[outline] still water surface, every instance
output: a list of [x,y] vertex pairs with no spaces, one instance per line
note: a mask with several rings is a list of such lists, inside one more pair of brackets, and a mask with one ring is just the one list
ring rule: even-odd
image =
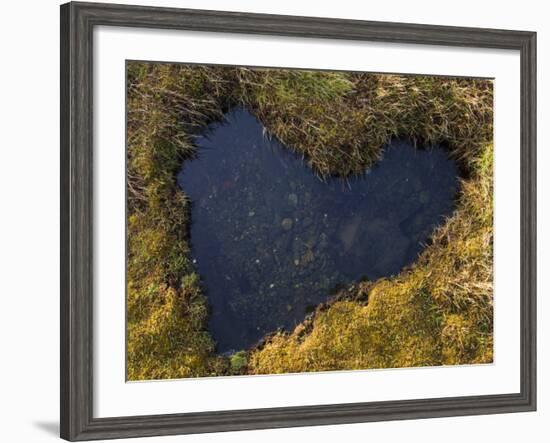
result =
[[223,122],[210,125],[203,135],[196,139],[197,157],[184,163],[178,177],[179,185],[192,201],[191,245],[193,258],[204,285],[211,310],[209,329],[216,342],[218,353],[227,353],[251,347],[265,335],[280,328],[290,330],[320,303],[325,302],[336,287],[366,278],[371,280],[399,273],[403,267],[414,262],[433,229],[451,213],[458,184],[456,166],[440,146],[419,150],[406,140],[395,140],[385,148],[383,159],[362,175],[344,180],[340,178],[319,179],[302,159],[275,139],[265,136],[263,125],[244,108],[236,108],[227,114]]

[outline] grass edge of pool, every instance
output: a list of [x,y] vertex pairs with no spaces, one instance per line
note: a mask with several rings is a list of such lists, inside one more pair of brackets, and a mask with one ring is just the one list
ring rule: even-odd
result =
[[[484,363],[492,362],[492,81],[433,77],[209,67],[134,62],[128,64],[128,152],[127,363],[129,380],[162,379],[207,376]],[[272,134],[307,157],[312,168],[320,174],[350,175],[366,168],[379,158],[381,147],[393,137],[406,136],[427,143],[443,142],[464,173],[455,213],[433,233],[432,240],[416,263],[393,278],[351,285],[335,300],[322,306],[292,332],[271,334],[260,347],[239,352],[229,358],[215,355],[214,344],[206,328],[208,304],[190,260],[188,234],[189,202],[177,186],[176,175],[183,161],[194,154],[192,138],[210,122],[221,119],[225,110],[238,103],[250,109]]]

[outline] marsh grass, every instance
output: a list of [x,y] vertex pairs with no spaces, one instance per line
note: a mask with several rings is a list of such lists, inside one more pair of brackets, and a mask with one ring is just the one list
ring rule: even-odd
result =
[[[397,367],[492,362],[492,81],[435,77],[214,67],[132,62],[128,64],[128,270],[127,274],[128,336],[128,378],[132,380],[221,375]],[[462,179],[456,210],[432,235],[431,240],[417,262],[394,277],[373,282],[364,282],[345,289],[347,296],[319,309],[293,332],[272,334],[257,348],[228,357],[216,356],[213,342],[206,329],[208,303],[189,257],[189,202],[177,186],[176,175],[183,161],[194,155],[193,138],[211,122],[220,120],[231,105],[244,105],[260,119],[269,133],[304,156],[318,175],[350,175],[359,173],[379,159],[384,145],[394,137],[409,137],[421,143],[443,143],[461,168]]]

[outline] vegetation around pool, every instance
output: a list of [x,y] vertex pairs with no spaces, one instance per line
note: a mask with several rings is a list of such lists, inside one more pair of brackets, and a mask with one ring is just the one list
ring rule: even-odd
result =
[[[134,380],[206,376],[441,365],[491,362],[493,357],[492,319],[492,84],[490,80],[352,73],[257,69],[129,62],[127,66],[128,86],[128,258],[127,284],[128,378]],[[340,289],[329,302],[320,305],[291,331],[280,331],[265,337],[261,345],[226,356],[216,353],[215,343],[208,329],[209,303],[190,250],[190,201],[178,187],[177,176],[182,164],[196,155],[195,138],[234,106],[244,106],[258,118],[270,134],[305,157],[309,166],[321,177],[358,175],[381,159],[383,147],[394,138],[409,138],[421,144],[443,144],[461,171],[455,210],[430,236],[429,243],[415,262],[395,276],[358,282]]]

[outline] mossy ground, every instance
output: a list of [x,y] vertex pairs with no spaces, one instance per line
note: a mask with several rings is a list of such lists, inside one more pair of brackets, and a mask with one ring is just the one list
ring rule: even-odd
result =
[[[128,64],[128,296],[128,379],[133,380],[204,376],[479,363],[492,362],[492,327],[492,82],[487,80],[433,77],[194,66],[132,62]],[[189,202],[177,186],[176,175],[184,160],[194,155],[193,136],[201,132],[209,122],[221,119],[224,112],[236,104],[246,105],[262,122],[270,133],[302,154],[318,175],[348,175],[361,172],[380,158],[382,146],[394,137],[409,137],[423,143],[444,143],[461,168],[462,178],[456,210],[433,234],[430,242],[416,263],[393,278],[357,284],[343,290],[340,298],[320,308],[293,331],[269,336],[261,347],[228,358],[215,355],[214,344],[206,328],[209,304],[190,260],[188,240]]]

